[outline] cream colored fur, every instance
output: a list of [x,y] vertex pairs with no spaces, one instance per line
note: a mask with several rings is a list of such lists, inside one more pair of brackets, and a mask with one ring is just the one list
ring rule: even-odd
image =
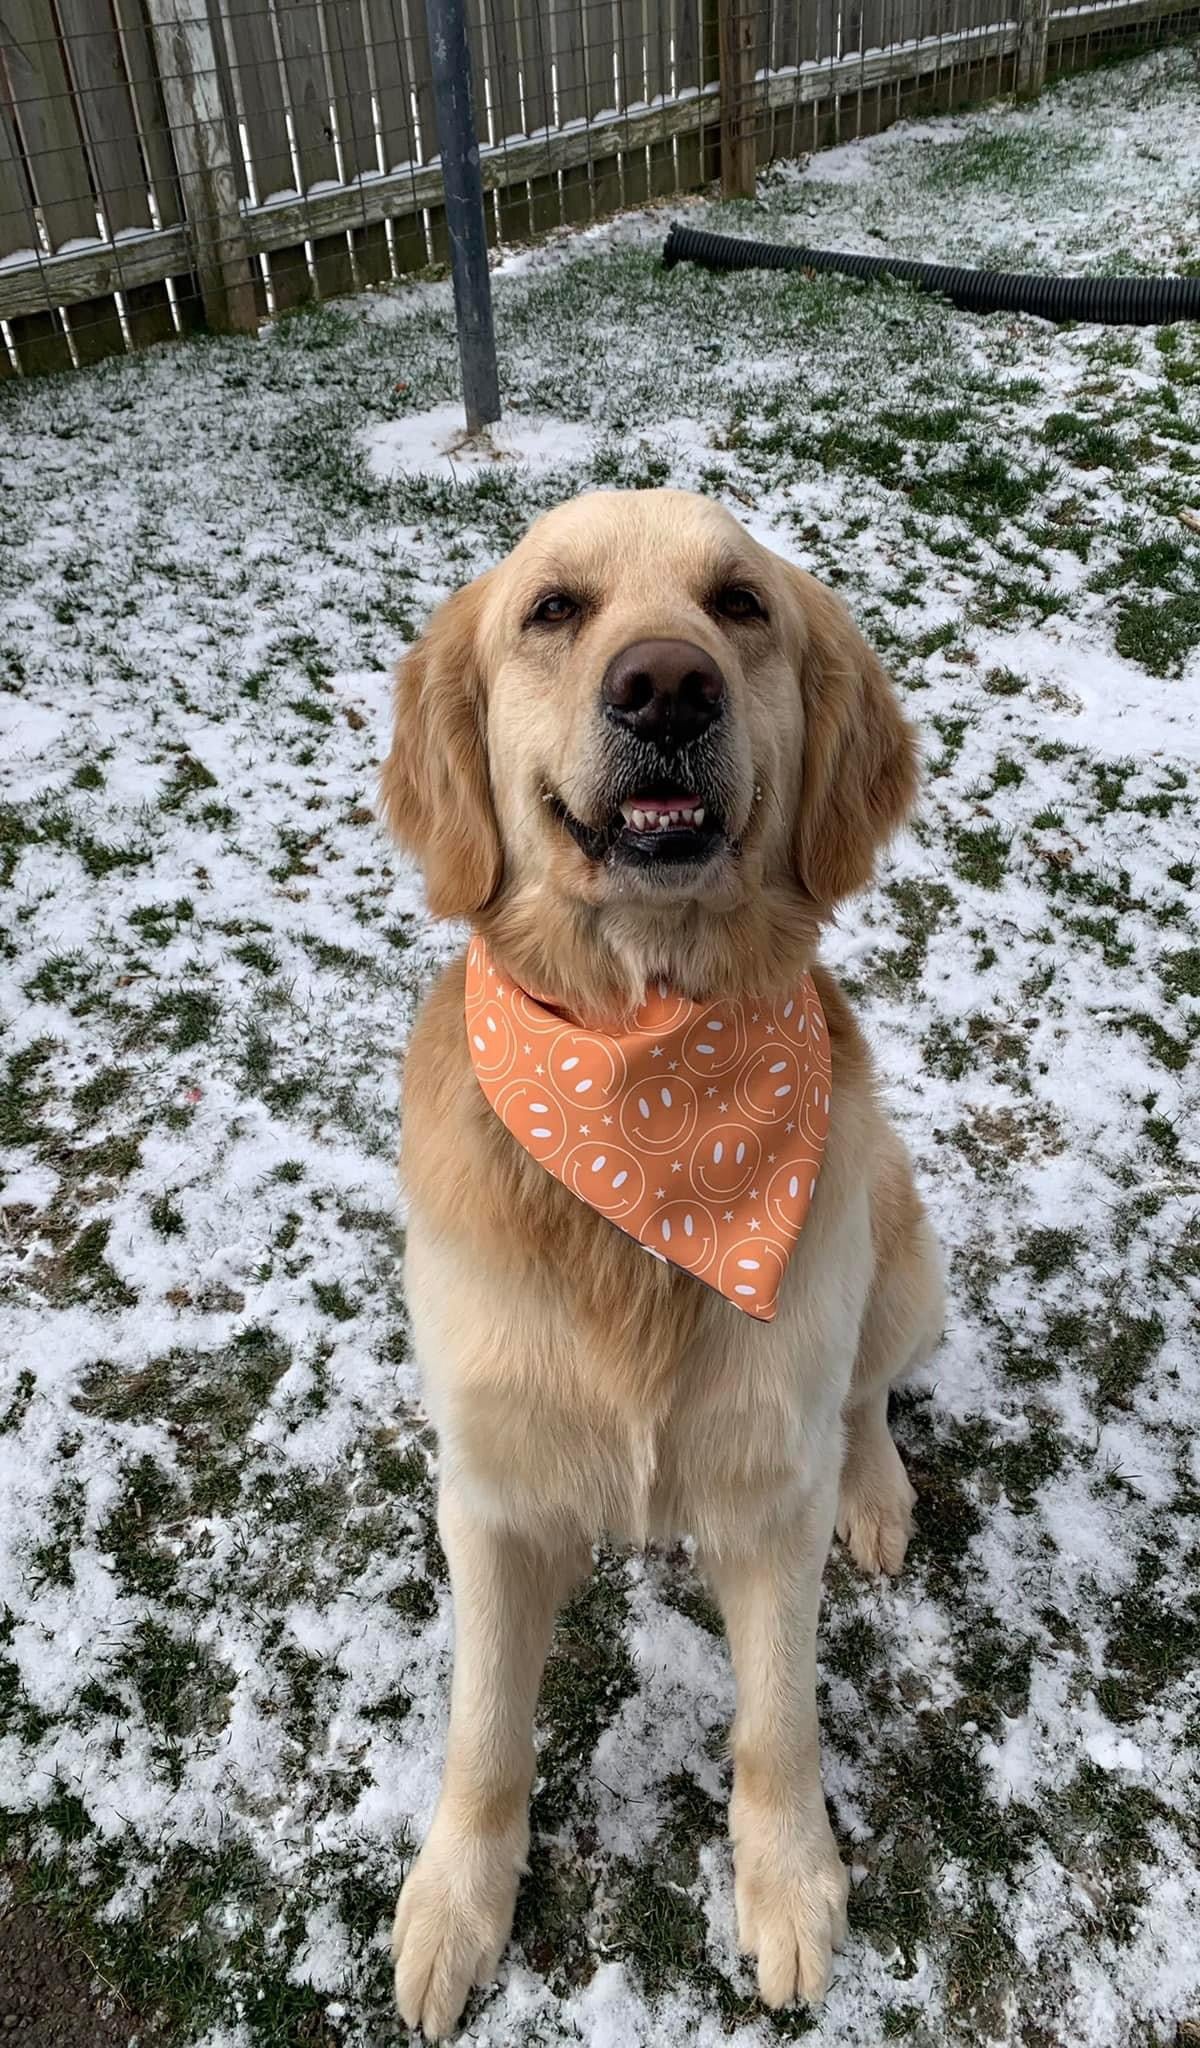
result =
[[[536,1697],[557,1607],[585,1573],[602,1534],[638,1544],[692,1534],[726,1621],[738,1688],[731,1815],[739,1934],[769,2005],[821,1997],[844,1926],[847,1882],[821,1797],[814,1646],[823,1564],[835,1529],[866,1570],[900,1569],[914,1498],[887,1426],[887,1388],[935,1345],[942,1317],[941,1267],[901,1143],[878,1108],[868,1055],[838,988],[813,957],[820,925],[836,898],[868,880],[876,851],[913,799],[913,745],[887,680],[835,599],[760,548],[712,504],[665,491],[586,498],[543,521],[504,564],[449,604],[402,668],[383,798],[393,828],[422,858],[437,908],[473,918],[512,974],[580,1015],[628,1002],[653,973],[699,999],[785,987],[813,966],[829,1021],[834,1070],[832,1127],[816,1196],[770,1325],[754,1321],[686,1275],[661,1267],[526,1158],[485,1105],[466,1056],[460,962],[427,999],[409,1051],[403,1164],[411,1202],[406,1287],[441,1458],[440,1528],[454,1591],[456,1643],[445,1773],[433,1826],[401,1893],[394,1933],[396,1996],[403,2019],[437,2039],[454,2026],[470,1988],[496,1971],[527,1850]],[[595,696],[605,660],[629,640],[668,632],[713,650],[728,677],[739,848],[670,905],[596,871],[548,812],[546,789],[567,787],[581,816],[599,777]],[[747,576],[767,594],[768,624],[757,635],[716,625],[704,599],[714,577]],[[590,608],[571,636],[529,640],[529,599],[545,583],[587,585]]]

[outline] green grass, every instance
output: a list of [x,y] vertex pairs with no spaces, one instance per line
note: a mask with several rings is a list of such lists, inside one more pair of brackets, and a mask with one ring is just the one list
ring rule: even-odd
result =
[[881,987],[901,986],[918,982],[925,963],[930,939],[948,919],[953,921],[954,903],[952,892],[942,883],[924,883],[908,879],[888,885],[892,906],[890,922],[903,944],[881,956],[875,970],[876,984]]
[[1094,419],[1067,412],[1051,414],[1044,423],[1043,433],[1047,446],[1065,458],[1075,468],[1087,471],[1104,468],[1114,471],[1128,470],[1133,460],[1133,452],[1123,439]]
[[533,1809],[535,1827],[550,1832],[577,1810],[579,1777],[601,1734],[635,1686],[635,1672],[621,1633],[627,1607],[620,1566],[616,1559],[605,1559],[560,1617],[554,1646],[547,1664],[540,1697],[539,1718],[544,1733],[539,1752]]
[[955,871],[963,881],[987,890],[998,890],[1004,880],[1009,850],[1009,842],[999,827],[989,825],[974,829],[962,829],[956,836],[954,860]]
[[1033,1282],[1041,1282],[1077,1264],[1083,1247],[1078,1234],[1058,1227],[1042,1228],[1029,1232],[1018,1251],[1019,1263],[1028,1268]]

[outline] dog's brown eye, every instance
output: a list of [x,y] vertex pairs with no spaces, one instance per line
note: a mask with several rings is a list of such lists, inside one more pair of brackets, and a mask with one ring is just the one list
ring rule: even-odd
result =
[[561,592],[553,592],[541,599],[531,614],[530,623],[552,625],[564,624],[578,613],[578,606],[572,598]]
[[713,608],[719,615],[732,621],[765,620],[767,615],[763,606],[753,591],[743,586],[727,586],[718,592],[713,601]]

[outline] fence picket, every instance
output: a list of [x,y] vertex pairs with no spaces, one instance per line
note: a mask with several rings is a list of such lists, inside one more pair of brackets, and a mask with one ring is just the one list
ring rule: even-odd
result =
[[[563,0],[553,15],[554,51],[557,85],[557,116],[559,127],[566,128],[587,118],[587,63],[584,18],[581,0]],[[565,222],[586,223],[592,216],[592,195],[590,166],[584,163],[560,171],[562,217]]]
[[220,0],[225,46],[234,94],[246,138],[254,188],[259,204],[296,191],[297,184],[287,132],[282,66],[265,0],[256,5],[246,5],[243,0]]
[[171,226],[182,220],[176,168],[154,55],[140,0],[109,0],[121,49],[136,119],[139,143],[153,200],[153,215],[160,226]]
[[778,29],[776,0],[745,0],[750,17],[744,98],[744,121],[755,168],[769,163],[773,155],[773,119],[769,103],[768,82],[774,61],[774,50]]
[[[649,105],[664,105],[671,94],[671,45],[673,38],[675,0],[646,0],[645,27],[645,58],[646,97]],[[648,145],[647,164],[650,195],[655,197],[665,196],[674,189],[676,172],[674,148],[670,140],[665,138]]]
[[520,43],[523,97],[524,126],[527,136],[545,136],[545,175],[530,182],[531,227],[535,234],[558,226],[562,219],[557,174],[554,169],[550,133],[556,125],[552,75],[551,28],[544,0],[520,0],[517,21]]
[[[219,0],[230,85],[249,159],[250,182],[260,204],[297,193],[297,178],[287,126],[285,82],[282,59],[268,0]],[[274,307],[281,312],[312,298],[313,283],[303,245],[292,249],[272,252],[267,261]]]
[[372,93],[362,0],[325,0],[325,13],[333,103],[337,121],[344,182],[352,183],[363,175],[374,175],[379,169],[372,111]]
[[73,99],[58,40],[44,11],[35,10],[30,0],[5,0],[5,11],[0,23],[6,68],[15,105],[16,118],[44,224],[52,249],[70,240],[97,237],[97,221]]
[[[367,0],[385,173],[407,167],[412,172],[419,159],[413,111],[409,57],[395,0]],[[426,261],[425,235],[415,195],[410,209],[398,208],[390,222],[389,249],[395,265],[401,272],[421,267]]]
[[139,152],[135,119],[114,27],[108,19],[98,23],[93,0],[58,0],[58,12],[82,135],[92,167],[100,203],[109,231],[150,224],[146,182]]
[[[325,28],[318,0],[274,0],[294,147],[299,164],[301,191],[340,183],[334,139],[331,81],[327,62]],[[319,294],[324,298],[353,289],[354,279],[348,240],[345,233],[313,239],[312,250]]]
[[[137,117],[115,21],[108,15],[98,20],[94,0],[58,0],[58,16],[82,135],[96,193],[96,202],[110,238],[128,229],[153,226],[147,175],[139,142]],[[143,345],[173,336],[174,324],[165,284],[136,286],[123,295],[124,312],[134,342]],[[108,354],[112,346],[110,327],[106,324],[91,329],[96,354]],[[117,272],[120,276],[120,254],[117,248]]]
[[384,171],[415,162],[416,152],[405,60],[392,0],[366,0],[368,31],[371,42]]
[[[583,0],[582,10],[587,88],[587,117],[590,124],[614,114],[620,104],[616,81],[618,57],[617,24],[617,0]],[[608,157],[593,152],[590,171],[594,211],[600,215],[614,210],[622,204],[621,158],[619,153]]]
[[235,165],[236,137],[230,136],[214,38],[207,13],[197,13],[196,0],[146,0],[189,232],[207,319],[215,326],[253,332],[257,325],[257,306],[243,236]]
[[32,199],[21,158],[13,118],[4,97],[0,97],[0,258],[24,250],[35,251],[38,239]]
[[[26,169],[51,251],[69,242],[97,240],[100,232],[70,83],[57,37],[44,12],[24,0],[7,0],[0,22],[4,65]],[[124,345],[114,299],[108,295],[73,307],[66,321],[60,316],[37,320],[34,327],[22,327],[18,351],[23,367],[32,370],[56,369],[104,355]]]
[[302,192],[319,183],[336,181],[337,171],[330,119],[330,95],[323,48],[319,10],[315,0],[274,0],[286,85],[286,102],[292,126]]
[[[701,81],[700,20],[697,0],[674,0],[674,92],[680,96],[696,92]],[[685,190],[703,182],[701,131],[697,130],[693,135],[678,137],[674,145],[676,188]]]
[[587,117],[587,79],[585,61],[584,25],[579,0],[564,0],[564,4],[556,9],[554,17],[555,54],[558,94],[558,121],[563,127]]
[[[374,119],[372,81],[363,0],[324,0],[330,74],[340,150],[343,182],[350,186],[379,175],[380,169]],[[390,261],[386,233],[381,222],[351,229],[353,268],[359,284],[373,283],[390,276]]]
[[[4,97],[0,95],[0,258],[21,251],[33,251],[37,242],[32,210],[32,203],[18,149],[16,135]],[[15,367],[6,345],[0,340],[0,379],[15,374]]]
[[[415,103],[420,161],[424,164],[436,160],[438,153],[437,127],[432,84],[433,69],[425,0],[394,0],[403,17],[405,45],[408,58],[408,74]],[[426,204],[421,210],[421,226],[429,257],[436,261],[448,260],[449,247],[443,206]]]
[[[490,125],[496,147],[502,151],[524,133],[516,12],[517,0],[471,0],[468,17],[477,24],[483,59],[483,75],[475,77],[477,127],[486,133],[485,104],[490,107]],[[502,240],[526,240],[531,233],[528,180],[515,180],[498,194],[496,213]]]
[[516,20],[522,87],[522,133],[536,135],[554,124],[550,63],[549,27],[543,0],[518,0]]

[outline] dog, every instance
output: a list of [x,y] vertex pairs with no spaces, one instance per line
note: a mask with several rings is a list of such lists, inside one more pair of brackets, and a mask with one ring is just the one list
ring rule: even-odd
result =
[[[445,601],[398,668],[391,747],[381,772],[381,810],[395,837],[422,865],[431,913],[471,924],[473,961],[457,960],[422,1002],[406,1057],[401,1170],[409,1201],[405,1280],[415,1343],[440,1448],[439,1528],[452,1584],[455,1648],[445,1769],[434,1820],[399,1898],[393,1937],[396,2000],[404,2021],[440,2039],[500,1962],[527,1853],[536,1696],[558,1606],[588,1571],[600,1536],[640,1544],[690,1535],[724,1616],[737,1686],[730,1816],[739,1940],[768,2006],[822,1998],[844,1929],[848,1883],[822,1799],[815,1691],[815,1641],[822,1569],[835,1531],[866,1571],[900,1570],[915,1499],[887,1423],[888,1388],[933,1350],[943,1326],[942,1265],[903,1144],[880,1109],[868,1050],[836,981],[815,959],[819,933],[841,900],[862,889],[917,795],[917,747],[890,680],[834,594],[757,542],[717,502],[682,491],[588,493],[540,518],[507,558]],[[686,1205],[679,1264],[594,1203],[568,1167],[550,1169],[513,1128],[484,1070],[491,1042],[465,1020],[493,986],[547,1037],[574,1032],[602,1066],[647,997],[712,1024],[774,1016],[802,986],[827,1033],[828,1086],[813,1082],[821,1164],[770,1315],[688,1271],[700,1207]],[[676,1164],[655,1138],[663,1179]]]

